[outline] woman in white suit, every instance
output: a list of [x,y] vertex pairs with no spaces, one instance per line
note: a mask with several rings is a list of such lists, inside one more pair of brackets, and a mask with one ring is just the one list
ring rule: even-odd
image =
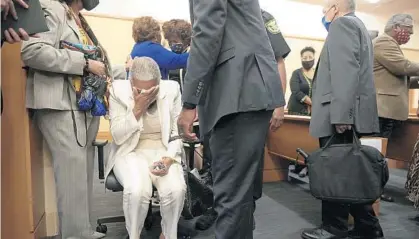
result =
[[112,88],[109,102],[110,106],[110,129],[113,139],[113,146],[107,167],[106,176],[112,169],[118,181],[124,186],[123,199],[123,208],[128,232],[131,239],[139,239],[147,213],[152,192],[152,184],[156,187],[159,193],[162,219],[162,230],[161,239],[177,239],[177,226],[183,206],[186,189],[181,163],[182,141],[178,139],[177,120],[181,110],[181,98],[179,86],[176,82],[168,81],[161,81],[160,69],[155,61],[147,57],[141,57],[133,59],[130,74],[130,80],[114,81]]

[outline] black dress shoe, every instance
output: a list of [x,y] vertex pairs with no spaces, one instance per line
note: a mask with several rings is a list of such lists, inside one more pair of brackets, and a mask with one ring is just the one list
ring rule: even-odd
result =
[[368,233],[362,232],[359,230],[354,229],[354,230],[349,231],[348,236],[348,238],[353,239],[384,239],[383,231],[381,230],[376,230]]
[[314,229],[308,229],[303,231],[301,235],[302,239],[346,239],[347,237],[346,233],[341,233],[341,235],[336,235],[329,232],[322,228],[316,228]]
[[382,194],[380,198],[381,198],[381,200],[388,202],[394,202],[394,200],[391,196],[384,194]]

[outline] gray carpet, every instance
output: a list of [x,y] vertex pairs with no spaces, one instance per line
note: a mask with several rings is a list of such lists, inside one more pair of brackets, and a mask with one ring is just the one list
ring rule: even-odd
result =
[[[307,185],[296,182],[281,182],[279,183],[269,183],[264,185],[264,194],[257,204],[257,209],[255,213],[256,223],[256,229],[254,233],[254,239],[300,239],[300,233],[302,228],[310,228],[320,223],[320,202],[314,199],[308,192]],[[385,233],[386,239],[419,239],[419,224],[411,220],[417,213],[405,198],[404,183],[406,176],[406,171],[402,170],[392,170],[391,174],[391,178],[387,188],[387,193],[395,197],[396,203],[381,202],[381,210],[380,221]],[[94,201],[92,219],[109,216],[122,215],[122,194],[105,191],[103,183],[97,179],[94,186]],[[123,223],[108,224],[108,232],[106,238],[113,239],[125,239],[127,234]],[[159,224],[159,220],[157,216],[151,231],[143,230],[142,239],[157,239],[161,231]],[[214,238],[212,229],[199,233],[196,239],[208,239]],[[97,224],[94,220],[93,225]]]

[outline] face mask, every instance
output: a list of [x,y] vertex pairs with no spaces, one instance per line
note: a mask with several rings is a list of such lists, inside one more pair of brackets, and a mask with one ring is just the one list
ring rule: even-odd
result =
[[410,39],[410,32],[406,29],[401,28],[401,29],[396,32],[395,39],[398,43],[400,45],[402,45],[408,43]]
[[170,47],[172,51],[173,52],[179,54],[183,53],[184,51],[184,47],[182,43],[174,43],[170,45]]
[[329,28],[332,22],[336,15],[332,18],[332,21],[328,22],[326,19],[326,15],[331,9],[335,7],[336,6],[332,6],[325,14],[325,16],[323,16],[322,20],[322,24],[323,24],[327,31],[329,31]]
[[83,6],[85,10],[90,11],[94,9],[99,3],[99,0],[82,0]]
[[331,22],[327,22],[326,19],[325,15],[324,17],[323,15],[322,22],[322,23],[327,31],[329,31],[329,29]]
[[314,65],[314,60],[309,60],[311,61],[302,61],[302,65],[305,70],[307,70],[311,69]]

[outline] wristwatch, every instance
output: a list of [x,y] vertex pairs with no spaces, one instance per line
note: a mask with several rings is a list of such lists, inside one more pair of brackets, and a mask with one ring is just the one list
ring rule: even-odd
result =
[[196,105],[191,103],[184,102],[183,104],[183,108],[185,109],[192,110],[196,108]]

